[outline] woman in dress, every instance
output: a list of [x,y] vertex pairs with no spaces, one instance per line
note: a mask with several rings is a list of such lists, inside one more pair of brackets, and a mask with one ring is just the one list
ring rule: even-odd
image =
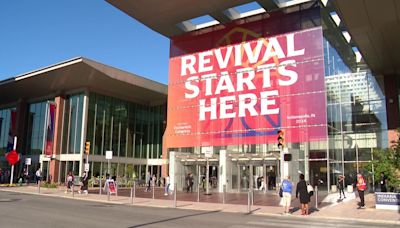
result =
[[309,213],[309,209],[308,204],[310,201],[310,197],[307,189],[307,185],[305,180],[304,179],[304,174],[300,174],[300,180],[297,184],[296,191],[296,198],[300,197],[301,209],[301,214],[304,215],[308,215]]

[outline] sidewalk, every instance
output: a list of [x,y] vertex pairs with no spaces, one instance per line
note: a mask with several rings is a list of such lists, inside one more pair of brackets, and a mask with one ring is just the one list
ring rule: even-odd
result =
[[[373,194],[366,195],[366,209],[357,209],[357,200],[349,194],[347,200],[331,204],[317,210],[314,208],[315,204],[310,204],[311,214],[306,218],[313,219],[322,219],[353,220],[357,220],[367,222],[377,222],[391,224],[400,224],[400,214],[398,211],[380,210],[375,209],[374,198]],[[109,202],[106,194],[98,195],[98,189],[96,194],[92,193],[87,195],[75,193],[73,196],[72,193],[64,194],[65,188],[49,189],[41,188],[40,195],[56,197],[69,198],[73,199],[117,204],[132,205],[132,199],[128,196],[118,196],[112,195]],[[177,201],[177,209],[187,209],[213,211],[229,212],[236,213],[248,213],[248,205],[230,203],[230,204],[203,202],[197,202],[197,193],[196,196],[196,201],[189,201],[181,200]],[[158,197],[152,200],[152,193],[148,193],[147,198],[143,197],[138,197],[134,198],[133,206],[142,206],[168,208],[174,208],[173,196],[167,196],[162,199]],[[282,216],[283,207],[275,206],[265,206],[257,204],[251,207],[251,213],[257,215]],[[39,194],[36,186],[22,186],[20,187],[0,188],[1,191],[16,192],[28,194]],[[299,208],[296,205],[292,210],[293,212],[291,216],[301,217]],[[329,196],[335,198],[334,194]]]

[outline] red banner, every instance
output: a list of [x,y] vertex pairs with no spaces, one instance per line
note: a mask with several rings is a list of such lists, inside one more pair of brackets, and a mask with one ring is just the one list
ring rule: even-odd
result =
[[56,104],[54,103],[49,103],[48,105],[47,116],[46,135],[45,150],[45,154],[47,157],[51,157],[53,153],[54,136],[55,116],[56,108]]
[[286,142],[300,142],[326,139],[327,135],[326,118],[326,98],[324,82],[324,67],[322,29],[318,27],[313,29],[279,35],[274,37],[260,38],[250,41],[223,46],[219,43],[218,48],[178,56],[170,58],[170,67],[168,104],[167,147],[218,146],[250,144],[259,144],[276,143],[277,130],[281,129],[285,130]]
[[17,114],[16,110],[11,110],[10,113],[11,114],[10,119],[10,126],[8,134],[8,138],[7,147],[6,151],[9,152],[13,150],[14,148],[14,138],[16,135],[16,122]]

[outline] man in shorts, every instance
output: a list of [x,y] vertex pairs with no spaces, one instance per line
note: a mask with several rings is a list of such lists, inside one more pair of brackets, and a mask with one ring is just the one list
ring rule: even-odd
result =
[[290,176],[286,176],[284,180],[282,182],[281,186],[283,194],[282,201],[284,209],[284,215],[289,215],[289,211],[291,203],[291,197],[293,186],[292,182],[290,180]]

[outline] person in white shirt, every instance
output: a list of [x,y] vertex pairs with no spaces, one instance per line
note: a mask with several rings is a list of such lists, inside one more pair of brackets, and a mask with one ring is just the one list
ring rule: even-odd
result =
[[165,191],[164,195],[167,196],[169,193],[170,182],[170,178],[168,174],[165,178]]
[[39,167],[36,172],[35,174],[36,180],[36,182],[39,186],[40,184],[42,176],[42,173],[40,167]]

